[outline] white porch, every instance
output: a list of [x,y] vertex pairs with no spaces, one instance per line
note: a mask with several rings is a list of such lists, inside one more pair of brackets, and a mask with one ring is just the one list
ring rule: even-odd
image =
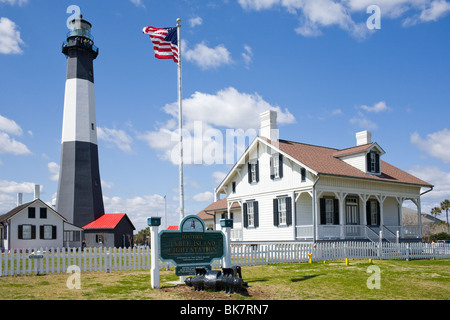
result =
[[[382,239],[390,242],[411,241],[422,239],[420,196],[375,193],[347,192],[328,190],[314,190],[310,189],[295,192],[295,239],[306,241],[349,240],[369,240],[377,243]],[[417,206],[418,216],[418,225],[402,225],[402,210],[405,200],[410,200]],[[324,203],[323,199],[327,199],[329,205]]]

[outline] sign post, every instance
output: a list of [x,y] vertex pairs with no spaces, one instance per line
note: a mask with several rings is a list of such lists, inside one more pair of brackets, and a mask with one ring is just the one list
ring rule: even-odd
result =
[[224,247],[225,243],[222,231],[212,231],[206,230],[203,220],[193,214],[185,217],[180,224],[179,230],[164,230],[159,233],[160,255],[162,261],[172,261],[176,266],[176,275],[181,276],[195,275],[195,268],[200,266],[211,270],[211,264],[213,260],[223,258],[225,250]]
[[232,267],[231,258],[231,249],[230,236],[231,230],[233,226],[233,220],[231,219],[221,219],[220,222],[221,227],[225,230],[225,249],[226,247],[225,254],[223,260],[223,267],[226,268],[230,268]]
[[148,219],[148,225],[150,226],[151,246],[151,287],[154,289],[160,289],[160,280],[159,259],[159,248],[158,233],[158,229],[161,223],[161,217],[153,217]]

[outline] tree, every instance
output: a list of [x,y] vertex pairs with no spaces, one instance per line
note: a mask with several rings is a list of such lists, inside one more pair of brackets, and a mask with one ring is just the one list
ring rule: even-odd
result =
[[141,230],[138,232],[139,233],[134,235],[134,244],[138,245],[142,245],[149,244],[150,240],[150,232],[149,228],[146,228]]
[[435,207],[433,208],[432,208],[430,213],[431,213],[436,219],[438,214],[439,215],[442,211],[441,207]]
[[447,199],[442,202],[441,202],[440,206],[441,204],[441,209],[446,211],[446,215],[447,227],[448,229],[449,223],[448,216],[448,212],[450,208],[450,200]]

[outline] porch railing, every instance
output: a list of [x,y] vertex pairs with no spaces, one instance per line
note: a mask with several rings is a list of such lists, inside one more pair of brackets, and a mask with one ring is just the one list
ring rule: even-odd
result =
[[230,230],[230,237],[232,241],[242,241],[243,237],[243,230],[241,229],[234,229],[234,228]]
[[303,225],[299,226],[296,226],[296,239],[300,240],[304,240],[313,239],[314,233],[313,225]]
[[[376,227],[376,228],[363,225],[319,225],[318,230],[318,240],[354,240],[367,239],[377,243],[380,240],[379,235],[379,231],[383,231],[383,238],[391,242],[397,242],[397,231],[400,239],[420,239],[420,226],[416,225],[412,226],[390,226]],[[314,225],[302,225],[300,226],[296,226],[296,240],[312,240],[314,236]]]

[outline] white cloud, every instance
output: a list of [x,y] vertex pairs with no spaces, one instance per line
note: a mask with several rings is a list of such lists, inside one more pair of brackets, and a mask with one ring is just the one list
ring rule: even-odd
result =
[[444,0],[436,0],[431,3],[430,6],[422,11],[419,17],[421,21],[425,22],[430,21],[436,21],[440,18],[444,16],[449,12],[450,12],[450,3],[449,3]]
[[[196,92],[189,98],[183,100],[184,140],[184,159],[186,163],[205,164],[231,162],[235,153],[238,158],[243,150],[232,140],[231,146],[226,145],[228,136],[223,133],[223,129],[229,129],[242,137],[253,138],[258,134],[259,126],[259,114],[270,109],[278,112],[278,124],[287,124],[295,122],[295,118],[287,109],[283,110],[278,106],[273,106],[256,93],[252,94],[242,93],[230,87],[213,94]],[[139,139],[146,141],[150,147],[160,151],[160,158],[170,160],[175,164],[178,163],[178,132],[177,128],[178,118],[178,103],[174,102],[165,106],[164,111],[173,117],[167,123],[162,125],[156,130],[139,135]],[[223,162],[217,162],[220,157]]]
[[426,139],[422,139],[419,133],[415,132],[411,135],[410,139],[411,143],[421,150],[436,158],[441,160],[445,163],[450,163],[450,131],[446,128],[442,130],[429,134],[428,134]]
[[0,180],[0,193],[13,194],[21,193],[30,194],[34,194],[35,187],[35,183],[29,182],[25,182],[19,183],[14,181]]
[[47,164],[48,168],[50,175],[51,173],[50,180],[54,181],[58,181],[59,179],[59,173],[60,167],[57,163],[53,162],[50,162]]
[[377,103],[376,103],[372,106],[363,105],[359,107],[368,112],[379,113],[381,112],[390,110],[390,108],[386,105],[385,101],[381,101]]
[[10,154],[21,155],[30,154],[31,152],[27,147],[26,145],[12,138],[7,134],[3,132],[0,132],[0,154],[4,154],[8,153]]
[[121,150],[128,153],[132,152],[131,146],[132,142],[132,138],[124,131],[120,130],[105,128],[98,127],[97,129],[98,139],[113,144]]
[[246,67],[247,68],[249,68],[250,63],[251,64],[253,57],[253,53],[251,47],[247,45],[244,45],[244,50],[245,50],[242,54],[242,56],[244,60]]
[[450,199],[450,172],[443,172],[440,168],[433,166],[415,166],[407,171],[411,174],[433,185],[434,187],[432,191],[426,194],[421,197],[422,207],[422,211],[429,212],[432,207],[439,206],[440,202],[446,199]]
[[189,25],[192,27],[194,27],[202,24],[203,22],[202,18],[198,16],[190,19],[189,20]]
[[0,0],[0,3],[5,3],[11,5],[17,5],[21,6],[28,3],[28,0]]
[[369,130],[374,130],[378,128],[378,125],[366,117],[362,112],[358,112],[357,115],[350,119],[350,123],[362,129]]
[[392,110],[386,105],[385,101],[381,101],[376,103],[372,106],[363,105],[355,107],[358,111],[357,114],[350,119],[350,123],[362,129],[367,130],[375,130],[379,127],[376,123],[370,120],[366,113],[379,113],[388,111]]
[[19,47],[24,44],[24,43],[20,36],[20,32],[17,29],[17,25],[12,21],[4,17],[0,17],[0,54],[19,54],[23,53],[22,49]]
[[132,198],[111,197],[103,196],[105,212],[110,213],[127,213],[127,214],[135,227],[137,231],[147,227],[147,218],[154,216],[164,217],[165,209],[165,201],[163,196],[154,194],[156,195],[149,195],[139,196]]
[[212,177],[214,178],[214,182],[218,185],[221,183],[226,176],[228,174],[225,172],[215,171],[214,173],[213,171]]
[[280,3],[280,0],[238,0],[239,4],[245,9],[250,10],[256,10],[258,11],[264,9],[268,9],[274,6],[275,5]]
[[420,13],[416,14],[411,17],[407,17],[403,22],[403,26],[410,26],[425,22],[436,21],[446,15],[450,12],[450,4],[444,0],[434,0],[425,7]]
[[0,115],[0,131],[4,131],[4,132],[20,136],[21,134],[22,136],[22,130],[20,126],[14,121],[10,119],[4,117]]
[[145,8],[145,5],[143,4],[143,0],[130,0],[130,2],[134,4],[134,5],[138,7],[142,7]]
[[211,48],[206,45],[205,42],[201,42],[194,47],[194,49],[186,49],[184,55],[186,60],[194,63],[204,70],[217,68],[223,65],[227,65],[232,63],[233,61],[231,57],[231,54],[223,44],[218,45],[214,48]]
[[[278,124],[287,124],[295,122],[294,116],[286,109],[284,111],[278,106],[274,106],[267,102],[257,93],[250,94],[246,93],[242,93],[232,87],[227,88],[219,91],[215,94],[202,93],[197,91],[188,98],[183,100],[183,116],[186,122],[202,121],[213,126],[217,126],[229,128],[237,128],[248,129],[250,128],[259,129],[259,114],[270,109],[278,112]],[[178,103],[173,103],[165,106],[164,110],[175,118],[178,116]]]
[[214,198],[214,196],[212,192],[207,192],[200,193],[193,196],[193,200],[197,202],[213,202]]
[[299,21],[299,26],[294,30],[299,34],[306,37],[317,36],[321,35],[323,28],[335,26],[340,28],[348,32],[354,37],[358,39],[363,39],[373,31],[368,30],[364,21],[356,21],[352,18],[351,14],[366,14],[367,7],[375,4],[380,7],[382,19],[388,18],[393,19],[403,19],[403,26],[410,25],[420,22],[435,21],[445,16],[450,10],[450,3],[444,0],[379,0],[375,2],[372,0],[313,0],[237,0],[244,10],[254,10],[258,11],[281,7],[290,13],[298,17]]
[[101,185],[103,189],[112,189],[114,187],[114,183],[109,182],[102,180],[101,181]]

